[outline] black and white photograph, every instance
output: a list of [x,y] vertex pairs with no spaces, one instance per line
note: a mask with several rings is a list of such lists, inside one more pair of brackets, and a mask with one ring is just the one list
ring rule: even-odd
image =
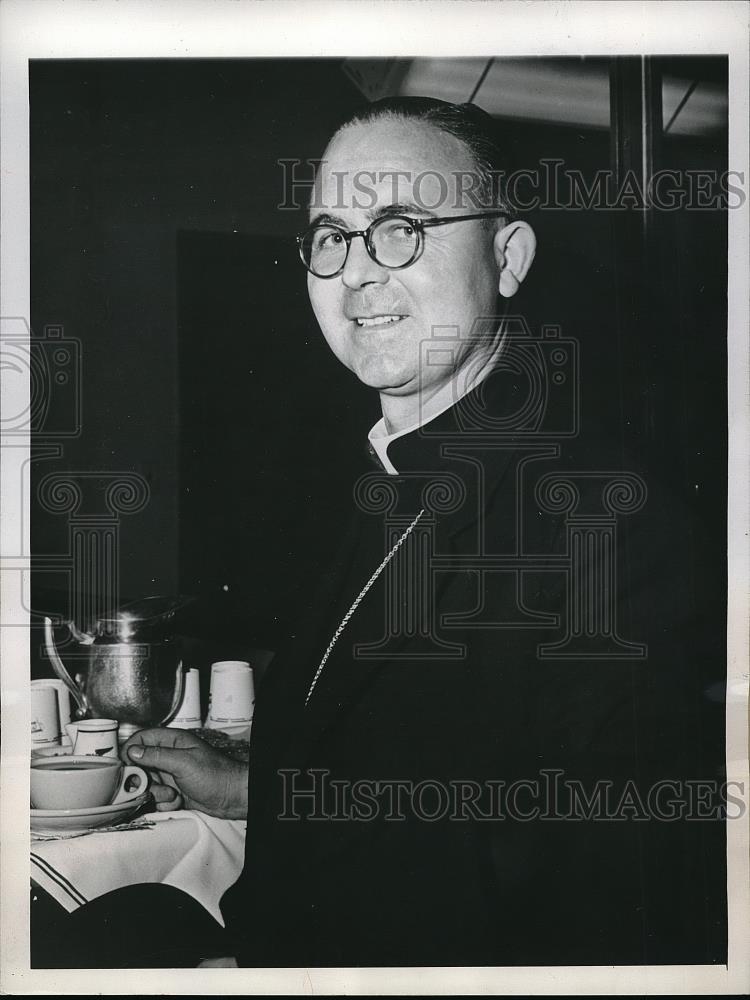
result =
[[3,993],[740,994],[750,991],[748,824],[748,72],[746,3],[46,3],[0,3],[3,44],[2,529]]

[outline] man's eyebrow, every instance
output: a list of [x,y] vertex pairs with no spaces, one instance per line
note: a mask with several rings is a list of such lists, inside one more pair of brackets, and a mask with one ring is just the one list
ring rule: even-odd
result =
[[315,216],[310,220],[310,227],[318,225],[329,224],[338,226],[346,230],[348,225],[340,217],[334,216],[326,212],[315,214]]
[[[368,217],[373,220],[386,216],[402,215],[432,218],[437,217],[435,213],[415,203],[409,202],[398,202],[368,210]],[[315,214],[310,223],[310,227],[321,225],[330,224],[338,226],[347,231],[349,226],[342,218],[326,212]]]
[[427,217],[433,218],[436,217],[435,213],[423,207],[411,202],[405,202],[390,204],[386,206],[381,206],[373,210],[371,217],[374,219],[389,215],[401,215]]

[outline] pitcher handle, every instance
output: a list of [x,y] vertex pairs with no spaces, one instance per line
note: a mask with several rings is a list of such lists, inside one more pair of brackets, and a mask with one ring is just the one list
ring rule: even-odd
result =
[[183,698],[185,681],[185,675],[182,668],[182,660],[180,660],[176,668],[175,691],[171,707],[166,715],[158,725],[165,726],[175,715],[179,708]]
[[45,616],[44,621],[45,650],[56,675],[68,688],[79,707],[77,714],[81,716],[85,715],[89,708],[86,696],[70,676],[55,648],[51,619]]

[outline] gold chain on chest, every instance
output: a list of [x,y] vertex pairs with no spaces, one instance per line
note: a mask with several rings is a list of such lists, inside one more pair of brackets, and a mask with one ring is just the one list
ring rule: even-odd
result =
[[360,592],[341,621],[325,651],[310,685],[305,701],[306,707],[320,676],[335,644],[362,600],[384,569],[413,530],[425,512],[422,508],[387,554]]

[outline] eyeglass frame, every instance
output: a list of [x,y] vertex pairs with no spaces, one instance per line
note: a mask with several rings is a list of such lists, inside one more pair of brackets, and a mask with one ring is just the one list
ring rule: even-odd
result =
[[[389,270],[401,270],[413,265],[420,257],[424,248],[424,229],[464,221],[473,221],[486,218],[495,218],[509,215],[508,211],[498,209],[477,214],[421,219],[399,214],[387,214],[376,219],[364,230],[347,231],[336,223],[320,222],[311,226],[296,236],[300,259],[308,272],[323,281],[339,276],[343,271],[347,262],[352,239],[356,237],[362,237],[368,255],[374,263]],[[406,263],[399,265],[390,265],[382,263],[376,258],[371,242],[372,229],[387,220],[401,220],[407,222],[417,233],[417,242],[413,255]],[[326,227],[339,231],[346,243],[346,251],[341,268],[329,275],[318,275],[305,261],[303,253],[302,242],[311,230]]]

